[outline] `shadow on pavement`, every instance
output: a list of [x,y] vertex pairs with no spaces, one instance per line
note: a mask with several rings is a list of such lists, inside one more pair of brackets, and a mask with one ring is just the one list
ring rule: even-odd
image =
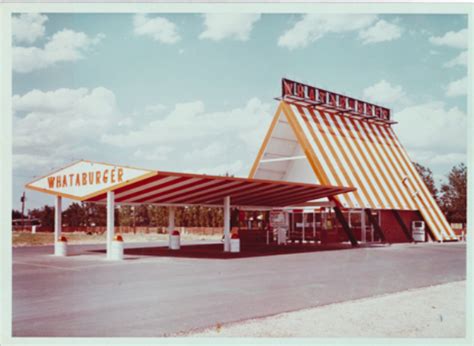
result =
[[[240,253],[223,252],[223,244],[200,244],[198,245],[182,245],[180,250],[170,250],[167,246],[152,247],[130,248],[124,249],[124,255],[167,257],[195,258],[208,259],[231,259],[266,256],[296,254],[301,253],[355,249],[349,244],[330,244],[326,245],[312,244],[290,244],[285,246],[258,244],[242,244]],[[91,250],[91,252],[98,252],[105,253],[105,250]]]

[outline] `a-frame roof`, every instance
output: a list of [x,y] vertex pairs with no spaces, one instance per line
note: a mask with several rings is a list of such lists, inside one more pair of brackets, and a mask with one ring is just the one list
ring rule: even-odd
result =
[[[390,125],[354,117],[317,106],[305,106],[289,102],[281,101],[250,173],[250,177],[278,179],[287,179],[288,175],[296,176],[291,170],[299,170],[293,163],[302,155],[309,164],[304,181],[337,186],[348,186],[357,187],[355,191],[333,197],[343,208],[363,208],[393,210],[419,210],[438,241],[456,239],[450,226],[422,180]],[[285,156],[290,157],[285,163]]]

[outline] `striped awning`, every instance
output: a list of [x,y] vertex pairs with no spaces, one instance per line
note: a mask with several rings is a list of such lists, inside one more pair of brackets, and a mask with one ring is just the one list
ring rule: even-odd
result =
[[[189,205],[199,205],[218,206],[223,205],[223,201],[226,196],[230,196],[232,206],[265,207],[284,207],[299,204],[317,199],[354,191],[356,188],[326,185],[296,183],[256,179],[230,177],[157,171],[154,175],[110,190],[115,191],[115,202],[125,204]],[[85,202],[106,202],[107,191],[90,198],[84,199]]]

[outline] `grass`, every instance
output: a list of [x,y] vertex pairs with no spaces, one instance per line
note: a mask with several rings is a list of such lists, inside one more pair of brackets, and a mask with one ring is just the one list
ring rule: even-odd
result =
[[[29,246],[52,245],[54,242],[54,233],[49,233],[37,232],[37,233],[14,231],[12,234],[12,244],[14,247]],[[88,234],[84,232],[69,232],[61,234],[67,238],[69,244],[83,244],[106,243],[106,234]],[[122,235],[124,242],[139,242],[166,241],[168,238],[167,234],[149,233],[124,233]],[[222,236],[216,235],[208,235],[190,234],[182,233],[182,240],[218,240]]]

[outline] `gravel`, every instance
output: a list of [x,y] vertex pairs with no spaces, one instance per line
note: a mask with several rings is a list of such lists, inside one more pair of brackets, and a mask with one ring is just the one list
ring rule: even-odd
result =
[[437,338],[441,337],[460,338],[465,337],[466,320],[466,281],[459,281],[450,283],[357,300],[334,304],[292,312],[221,326],[187,335],[194,337],[432,337]]

